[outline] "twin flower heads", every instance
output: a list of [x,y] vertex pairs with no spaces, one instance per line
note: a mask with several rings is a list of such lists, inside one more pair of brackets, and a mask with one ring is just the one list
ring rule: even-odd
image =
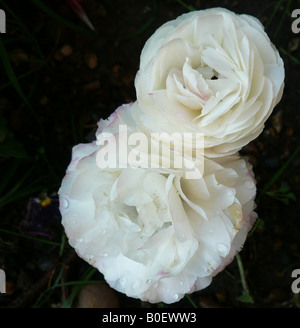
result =
[[256,218],[255,207],[256,184],[251,166],[246,159],[239,155],[238,151],[261,133],[265,122],[281,98],[284,84],[284,68],[282,59],[257,19],[248,15],[238,15],[223,8],[213,8],[184,14],[158,28],[146,43],[141,53],[140,67],[135,80],[137,101],[120,107],[106,120],[99,120],[95,141],[87,144],[79,144],[73,148],[71,160],[59,191],[62,222],[70,244],[82,258],[99,270],[111,287],[131,297],[154,303],[158,302],[171,303],[178,301],[186,294],[200,290],[208,286],[215,275],[226,267],[241,249]]

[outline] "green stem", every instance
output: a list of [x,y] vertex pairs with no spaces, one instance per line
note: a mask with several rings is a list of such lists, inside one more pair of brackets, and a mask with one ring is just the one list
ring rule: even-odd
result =
[[241,280],[244,292],[249,292],[248,286],[247,284],[246,277],[243,265],[241,258],[239,254],[237,254],[236,257],[237,261],[240,274],[241,278]]
[[194,308],[198,308],[198,307],[195,302],[194,302],[190,296],[191,295],[186,294],[185,296],[189,302],[190,302],[193,307]]

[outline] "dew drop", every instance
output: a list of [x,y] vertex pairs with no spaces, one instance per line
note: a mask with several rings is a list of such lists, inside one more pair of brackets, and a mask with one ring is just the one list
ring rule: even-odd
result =
[[234,189],[233,188],[229,188],[228,190],[227,188],[227,192],[229,196],[233,196],[235,193]]
[[224,244],[222,243],[218,243],[217,246],[217,250],[220,255],[221,256],[223,257],[227,255],[228,251],[228,247]]
[[62,207],[66,209],[67,207],[68,209],[69,204],[68,200],[64,198],[59,199],[61,200],[61,203]]
[[180,286],[183,286],[184,285],[184,281],[181,280],[179,283]]
[[174,294],[172,298],[173,298],[174,301],[177,301],[179,299],[179,295],[178,294]]
[[209,228],[208,232],[211,234],[214,234],[215,230],[213,228]]
[[149,285],[152,283],[152,279],[149,279],[145,282]]
[[83,242],[83,239],[81,238],[79,238],[75,240],[78,242],[81,243]]
[[102,255],[105,257],[109,256],[108,255],[107,251],[106,253],[105,251]]

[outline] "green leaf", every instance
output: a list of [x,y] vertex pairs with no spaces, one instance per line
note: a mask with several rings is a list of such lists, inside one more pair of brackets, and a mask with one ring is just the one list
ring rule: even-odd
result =
[[296,307],[300,308],[300,293],[296,293],[298,294],[294,294],[293,300],[296,306]]
[[248,290],[244,292],[241,296],[237,297],[237,300],[245,303],[254,303],[254,301]]
[[284,194],[290,191],[290,190],[289,186],[283,186],[279,188],[277,192],[283,193]]
[[27,158],[27,154],[22,144],[11,136],[7,138],[2,142],[0,144],[0,156],[7,157],[11,157],[23,159]]
[[295,194],[291,192],[287,194],[286,197],[294,201],[298,200],[297,199]]
[[275,174],[272,178],[265,186],[258,196],[256,198],[256,202],[257,204],[260,200],[268,191],[283,174],[291,163],[297,156],[300,151],[300,144],[293,153],[288,159],[285,163]]
[[264,229],[265,225],[265,223],[262,219],[258,219],[256,227],[259,229]]
[[160,308],[165,308],[165,304],[162,302],[161,302],[157,304],[157,307]]
[[286,198],[280,198],[282,199],[278,198],[278,200],[282,201],[285,205],[289,205],[289,200]]
[[296,195],[292,192],[290,191],[290,187],[288,186],[283,186],[278,189],[279,190],[273,191],[268,191],[267,190],[266,195],[284,203],[285,205],[289,205],[290,201],[291,200],[296,201]]

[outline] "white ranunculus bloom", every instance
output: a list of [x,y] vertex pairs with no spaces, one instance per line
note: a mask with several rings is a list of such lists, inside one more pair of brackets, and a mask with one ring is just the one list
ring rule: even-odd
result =
[[261,23],[254,17],[247,15],[238,15],[223,8],[215,8],[206,10],[190,12],[164,24],[154,33],[146,43],[142,51],[140,63],[140,68],[135,81],[138,103],[146,114],[142,122],[153,130],[159,130],[167,132],[177,131],[199,131],[205,134],[205,155],[209,157],[223,156],[234,153],[259,135],[263,130],[265,121],[281,98],[284,84],[284,71],[283,62],[278,52],[267,36]]
[[217,159],[204,159],[204,175],[197,179],[185,179],[182,170],[159,168],[100,168],[96,160],[100,150],[103,134],[109,131],[116,133],[119,123],[126,123],[131,134],[136,127],[130,113],[131,104],[120,108],[106,121],[101,120],[96,135],[98,140],[88,144],[79,144],[73,148],[72,159],[62,183],[59,193],[62,222],[70,243],[81,257],[99,270],[111,287],[129,296],[151,302],[173,303],[181,299],[184,295],[204,288],[210,284],[213,276],[227,265],[241,248],[256,217],[254,210],[255,184],[251,168],[247,161],[238,155],[224,157]]

